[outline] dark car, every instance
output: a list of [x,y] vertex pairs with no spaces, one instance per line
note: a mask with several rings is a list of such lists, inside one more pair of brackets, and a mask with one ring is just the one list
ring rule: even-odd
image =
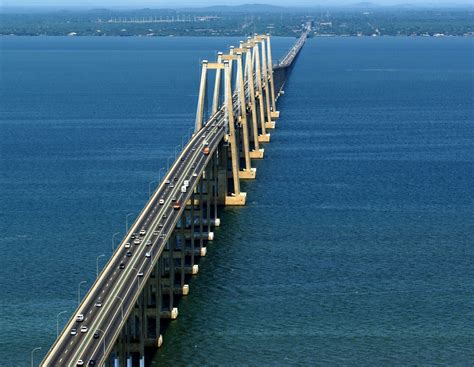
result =
[[88,364],[91,366],[96,365],[96,364],[95,360],[91,359],[91,361],[90,359]]
[[125,268],[125,264],[123,262],[121,263],[120,263],[119,267],[120,269],[124,269]]
[[174,181],[178,181],[178,177],[176,177],[178,176],[174,177]]
[[94,340],[95,339],[98,339],[99,337],[99,333],[97,332],[96,331],[93,335]]
[[132,252],[131,251],[127,251],[126,255],[127,257],[131,257],[132,256]]

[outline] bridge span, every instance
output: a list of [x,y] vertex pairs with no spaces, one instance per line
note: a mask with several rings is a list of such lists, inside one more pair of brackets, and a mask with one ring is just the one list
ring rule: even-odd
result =
[[[279,64],[273,65],[269,35],[256,35],[234,47],[227,54],[219,53],[215,62],[203,61],[200,87],[194,134],[170,168],[98,277],[42,361],[40,366],[79,366],[84,365],[145,366],[145,348],[159,348],[163,341],[163,319],[176,319],[178,315],[177,299],[189,293],[189,277],[198,273],[197,257],[206,256],[206,243],[214,238],[213,228],[220,225],[219,207],[226,205],[245,205],[247,193],[241,191],[240,181],[256,179],[256,169],[252,167],[252,159],[263,159],[265,154],[263,144],[270,142],[270,132],[280,114],[275,107],[289,72],[307,37],[310,29],[308,24],[299,39]],[[206,95],[210,72],[214,72],[212,97]],[[212,108],[207,117],[205,107],[207,99],[212,99]]]

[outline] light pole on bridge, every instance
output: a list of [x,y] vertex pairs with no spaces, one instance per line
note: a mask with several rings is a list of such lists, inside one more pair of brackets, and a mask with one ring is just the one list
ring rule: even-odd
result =
[[62,313],[63,314],[67,312],[65,309],[64,311],[62,311],[58,313],[56,318],[57,320],[57,338],[59,335],[59,317]]
[[81,281],[78,286],[78,305],[80,305],[80,293],[81,285],[87,283],[87,281]]
[[34,367],[34,354],[37,350],[38,351],[42,349],[41,347],[37,347],[33,349],[31,353],[31,367]]
[[155,179],[154,181],[153,179],[150,183],[149,181],[148,188],[149,198],[151,198],[151,185],[152,183],[156,183]]
[[99,259],[106,256],[104,255],[106,254],[102,254],[98,256],[96,260],[96,264],[97,276],[98,278],[99,272]]
[[123,306],[123,298],[119,297],[121,296],[116,295],[116,299],[117,297],[121,302],[120,306],[121,306],[122,317],[122,321],[124,319]]
[[179,153],[179,150],[177,151],[177,148],[180,149],[181,149],[181,145],[177,145],[176,147],[175,145],[175,151],[174,149],[175,155],[175,160],[177,156],[177,154],[178,153]]
[[112,252],[114,252],[115,248],[115,237],[121,233],[119,232],[117,232],[113,234],[112,239]]
[[134,214],[135,213],[130,213],[126,215],[126,232],[127,234],[129,229],[128,226],[128,217]]
[[158,183],[161,183],[162,179],[162,175],[161,173],[163,170],[163,174],[165,173],[165,169],[167,168],[163,167],[159,170],[159,178]]

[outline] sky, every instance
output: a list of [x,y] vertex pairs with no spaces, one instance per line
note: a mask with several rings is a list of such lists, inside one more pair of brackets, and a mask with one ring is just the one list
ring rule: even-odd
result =
[[93,8],[105,7],[112,8],[122,7],[133,8],[141,8],[145,7],[156,8],[171,7],[169,8],[208,6],[213,5],[237,5],[250,3],[269,4],[284,6],[288,6],[343,5],[352,4],[366,1],[381,5],[409,4],[418,5],[441,5],[469,3],[471,1],[453,0],[252,0],[177,0],[0,0],[0,5],[4,7],[74,7],[79,6]]

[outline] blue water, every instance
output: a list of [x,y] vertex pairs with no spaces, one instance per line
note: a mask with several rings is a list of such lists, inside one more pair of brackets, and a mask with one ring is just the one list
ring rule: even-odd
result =
[[[432,39],[400,38],[332,38],[309,40],[299,58],[279,104],[281,115],[264,160],[256,163],[257,181],[243,184],[249,196],[246,208],[227,209],[220,215],[223,222],[200,267],[200,274],[192,281],[190,295],[180,303],[180,318],[168,328],[164,344],[151,365],[471,365],[474,360],[474,177],[473,40],[466,38]],[[227,38],[30,38],[0,37],[0,252],[0,366],[28,366],[32,348],[42,346],[37,361],[55,339],[57,312],[74,310],[79,281],[86,280],[90,286],[95,276],[97,255],[110,255],[112,233],[124,230],[126,213],[138,213],[147,199],[148,185],[193,125],[199,78],[199,60],[209,58],[239,40]],[[273,40],[275,58],[279,58],[295,39],[286,38]],[[70,315],[60,316],[61,328]]]

